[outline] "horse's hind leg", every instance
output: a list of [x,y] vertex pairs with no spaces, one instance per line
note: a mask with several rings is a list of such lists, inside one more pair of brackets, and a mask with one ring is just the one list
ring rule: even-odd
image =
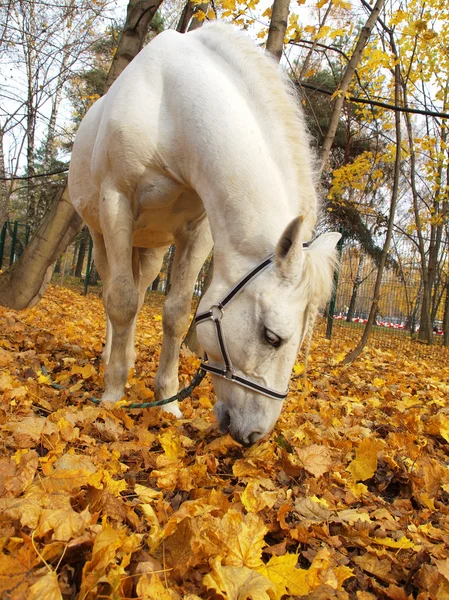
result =
[[[186,331],[189,321],[191,309],[191,302],[194,285],[200,269],[212,247],[212,240],[207,219],[204,217],[194,223],[190,223],[175,235],[176,248],[171,280],[171,287],[164,304],[163,313],[163,330],[164,334],[159,367],[155,381],[155,396],[157,400],[170,397],[178,393],[178,362],[182,336]],[[177,402],[165,407],[167,411],[179,416],[180,412]]]
[[[167,249],[166,247],[149,249],[143,248],[134,248],[133,261],[133,271],[134,277],[138,290],[138,313],[142,307],[144,302],[146,292],[149,286],[157,276],[160,271],[164,256]],[[137,313],[132,323],[128,338],[127,345],[126,355],[129,366],[133,366],[135,359],[135,332],[137,319]]]
[[93,257],[95,265],[101,279],[103,287],[103,301],[105,306],[106,318],[106,340],[102,355],[102,359],[105,364],[108,364],[110,355],[112,338],[112,326],[107,315],[106,303],[105,300],[110,280],[110,272],[103,235],[100,234],[93,230],[90,231],[93,242]]
[[107,315],[110,322],[112,331],[109,361],[106,367],[105,378],[105,391],[102,398],[103,402],[115,402],[123,396],[128,373],[128,366],[127,353],[128,339],[138,308],[138,292],[133,273],[133,249],[132,245],[133,227],[133,217],[130,203],[124,195],[109,186],[103,186],[100,207],[100,218],[109,269],[109,278],[104,295],[104,302]]

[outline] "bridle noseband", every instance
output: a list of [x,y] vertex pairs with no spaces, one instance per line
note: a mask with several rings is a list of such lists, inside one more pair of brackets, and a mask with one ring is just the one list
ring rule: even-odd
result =
[[219,302],[211,307],[209,311],[201,313],[194,318],[197,324],[210,320],[214,322],[217,336],[224,364],[224,369],[208,364],[208,359],[206,354],[201,364],[201,368],[210,373],[221,377],[231,382],[276,400],[284,400],[288,393],[288,389],[285,393],[281,393],[259,384],[251,380],[245,376],[236,374],[229,353],[227,349],[221,321],[226,307],[248,284],[272,264],[275,256],[271,255],[255,267],[237,283],[225,297]]

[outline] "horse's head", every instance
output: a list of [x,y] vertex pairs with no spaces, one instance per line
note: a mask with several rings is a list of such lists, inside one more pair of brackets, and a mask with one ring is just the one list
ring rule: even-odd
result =
[[197,319],[199,343],[207,355],[206,369],[211,372],[217,397],[215,412],[222,431],[229,431],[236,440],[246,445],[252,444],[272,429],[280,413],[292,369],[302,342],[311,330],[319,307],[328,300],[332,289],[333,273],[336,258],[335,247],[341,234],[335,233],[322,234],[306,247],[301,237],[301,217],[291,222],[279,240],[274,257],[253,271],[253,277],[223,294],[223,284],[219,273],[215,273],[211,286],[202,298]]

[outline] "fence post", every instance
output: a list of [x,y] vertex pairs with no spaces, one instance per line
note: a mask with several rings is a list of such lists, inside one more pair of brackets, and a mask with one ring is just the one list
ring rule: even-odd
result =
[[[332,295],[329,305],[327,322],[326,337],[327,339],[331,339],[332,335],[333,323],[333,319],[335,308],[337,293],[337,289],[339,277],[339,264],[334,272],[334,283]],[[341,237],[337,244],[337,250],[339,263],[340,263],[342,254],[343,246],[345,239],[344,232],[342,228],[340,231]]]
[[89,242],[88,255],[87,262],[85,279],[84,284],[84,295],[87,295],[87,291],[89,282],[89,278],[91,265],[92,254],[93,244],[93,240],[91,236],[90,235]]
[[0,270],[2,269],[3,263],[3,259],[5,242],[7,229],[8,222],[6,220],[2,227],[2,229],[0,235]]
[[9,264],[12,265],[14,261],[15,251],[18,227],[18,221],[15,221],[12,235],[11,244],[10,259]]

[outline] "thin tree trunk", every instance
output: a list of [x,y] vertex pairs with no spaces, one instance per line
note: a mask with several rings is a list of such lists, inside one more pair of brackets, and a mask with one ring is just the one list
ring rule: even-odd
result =
[[126,23],[113,61],[107,77],[104,92],[105,94],[110,87],[125,68],[138,53],[142,49],[149,26],[157,10],[162,3],[162,0],[129,0],[127,11]]
[[357,297],[358,291],[361,284],[361,275],[364,262],[365,258],[365,254],[361,254],[357,268],[356,278],[353,284],[353,288],[347,314],[346,321],[351,322],[354,316]]
[[[81,230],[83,222],[68,199],[68,192],[66,188],[57,194],[32,239],[18,261],[0,277],[0,304],[17,310],[33,306],[40,300],[51,277],[53,264]],[[130,0],[125,27],[110,69],[105,86],[105,91],[110,87],[119,74],[141,48],[151,20],[162,0],[155,0],[155,2]]]
[[194,11],[194,4],[190,0],[186,2],[176,29],[180,33],[186,33],[187,29]]
[[[302,81],[308,70],[309,64],[318,43],[318,39],[314,39],[301,68],[300,72],[297,79],[300,81]],[[318,26],[320,30],[325,24],[333,6],[333,2],[329,2],[329,4],[322,19]]]
[[[193,352],[199,356],[200,352],[200,348],[197,336],[197,331],[196,327],[195,318],[193,318],[191,322],[183,343]],[[204,295],[211,283],[213,275],[213,255],[207,268],[201,295]],[[195,313],[196,316],[196,310]]]
[[190,0],[185,4],[185,5],[176,29],[179,33],[184,33],[188,31],[192,31],[202,26],[203,21],[194,16],[201,11],[207,14],[209,6],[209,2],[198,4]]
[[41,298],[51,277],[53,264],[75,237],[82,225],[82,219],[74,210],[65,190],[60,189],[54,202],[58,212],[48,211],[39,228],[27,246],[21,258],[10,267],[2,276],[0,280],[0,297],[2,305],[18,310],[34,306]]
[[89,231],[87,227],[85,227],[80,235],[77,259],[75,271],[75,277],[82,278],[82,273],[84,262],[85,257],[89,241]]
[[324,168],[329,158],[330,152],[336,133],[345,98],[346,93],[348,89],[362,55],[363,50],[375,25],[381,11],[385,3],[385,0],[377,0],[373,8],[365,25],[361,31],[354,51],[347,65],[339,86],[338,95],[335,102],[329,126],[323,144],[321,152],[321,172]]
[[8,219],[9,207],[9,196],[7,187],[5,179],[6,175],[5,163],[4,150],[3,140],[4,134],[3,129],[0,128],[0,229],[4,222]]
[[[400,113],[396,112],[395,117],[396,143],[396,151],[393,187],[391,196],[390,209],[385,242],[382,250],[374,290],[373,298],[367,323],[360,341],[356,348],[345,357],[342,364],[346,364],[351,363],[358,358],[366,345],[377,315],[383,274],[392,237],[398,196],[401,161],[401,141],[402,143]],[[394,68],[395,78],[395,105],[398,106],[400,99],[400,68],[397,63]]]
[[443,322],[443,342],[444,346],[449,346],[449,276],[446,283],[446,293],[444,313]]
[[289,8],[290,0],[274,0],[272,7],[272,14],[266,46],[266,51],[269,52],[279,63],[283,51],[285,34],[288,24]]

